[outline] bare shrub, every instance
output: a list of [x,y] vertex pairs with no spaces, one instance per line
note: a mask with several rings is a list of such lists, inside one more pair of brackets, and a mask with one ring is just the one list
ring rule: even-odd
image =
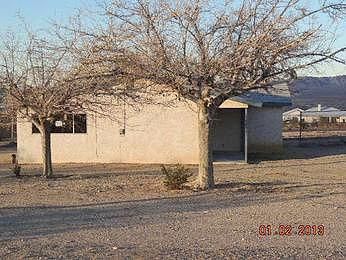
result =
[[164,176],[164,185],[169,189],[175,190],[184,188],[184,184],[188,182],[188,178],[192,176],[192,174],[189,169],[187,169],[184,165],[178,164],[177,164],[172,167],[166,167],[163,165],[161,165],[161,171]]

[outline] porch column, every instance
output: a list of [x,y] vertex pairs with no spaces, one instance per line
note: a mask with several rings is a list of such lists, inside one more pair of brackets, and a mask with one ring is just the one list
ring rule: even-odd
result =
[[248,160],[248,109],[246,108],[244,108],[244,160],[247,164]]

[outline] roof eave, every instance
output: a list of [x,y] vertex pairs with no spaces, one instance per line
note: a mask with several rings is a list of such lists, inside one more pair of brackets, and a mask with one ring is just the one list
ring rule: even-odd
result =
[[280,107],[291,106],[292,104],[292,102],[265,102],[261,105],[264,107]]
[[261,108],[262,107],[280,107],[291,106],[292,104],[292,102],[290,101],[285,101],[267,102],[260,102],[244,98],[240,97],[234,97],[231,99],[239,102],[244,103],[250,106]]

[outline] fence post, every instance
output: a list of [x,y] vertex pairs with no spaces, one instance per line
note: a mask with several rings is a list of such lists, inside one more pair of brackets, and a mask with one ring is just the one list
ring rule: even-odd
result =
[[245,163],[248,163],[248,110],[246,107],[244,110],[244,159]]
[[302,113],[300,110],[299,128],[299,143],[301,143],[302,137]]
[[11,135],[10,139],[11,137],[11,142],[14,142],[14,120],[15,119],[11,118]]

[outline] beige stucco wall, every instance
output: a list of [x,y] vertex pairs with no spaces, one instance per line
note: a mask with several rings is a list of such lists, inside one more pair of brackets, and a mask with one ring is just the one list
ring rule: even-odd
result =
[[[197,115],[192,109],[191,104],[181,103],[171,108],[166,108],[162,106],[147,106],[140,112],[131,112],[127,109],[126,132],[124,136],[119,135],[119,131],[123,126],[123,120],[116,122],[108,118],[95,117],[94,115],[87,115],[87,134],[52,134],[52,154],[53,162],[58,163],[72,162],[107,163],[196,163],[198,155],[197,134]],[[18,120],[18,159],[20,163],[39,163],[41,160],[40,134],[32,134],[31,127],[31,123]]]
[[250,107],[248,110],[248,153],[271,153],[278,152],[282,151],[282,108],[267,107],[259,108]]
[[[87,114],[87,134],[52,134],[52,155],[54,163],[67,163],[71,162],[80,163],[182,163],[186,164],[198,162],[198,144],[197,115],[194,104],[181,102],[170,108],[159,106],[147,106],[139,112],[131,112],[127,109],[126,120],[126,132],[124,136],[120,135],[119,131],[123,126],[122,114],[119,118],[119,123],[109,118],[96,117],[92,114]],[[249,153],[258,152],[275,152],[282,149],[282,108],[248,108],[248,125],[249,137],[248,141]],[[41,163],[40,134],[32,134],[31,123],[18,119],[17,132],[17,147],[18,159],[20,163]],[[225,129],[223,135],[215,139],[215,150],[224,151],[240,151],[242,143],[240,131],[240,110],[227,109],[229,112],[219,117],[232,122],[223,122],[219,130]]]

